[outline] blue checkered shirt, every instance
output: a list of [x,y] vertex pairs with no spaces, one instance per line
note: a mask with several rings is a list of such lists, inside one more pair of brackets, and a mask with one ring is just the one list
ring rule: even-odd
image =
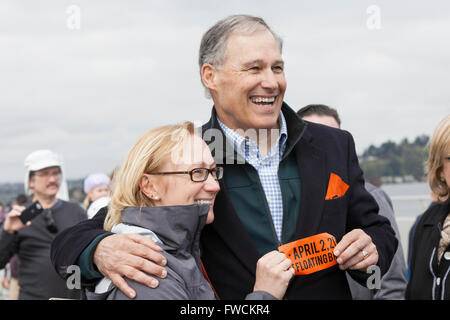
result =
[[[269,208],[276,233],[279,241],[281,241],[281,237],[283,220],[283,203],[278,174],[278,167],[285,149],[288,134],[286,123],[283,113],[280,110],[280,132],[276,142],[264,158],[261,158],[259,148],[256,142],[241,135],[226,126],[217,118],[218,122],[226,137],[233,145],[236,152],[257,170],[261,184],[263,188]],[[267,135],[270,136],[270,130]]]

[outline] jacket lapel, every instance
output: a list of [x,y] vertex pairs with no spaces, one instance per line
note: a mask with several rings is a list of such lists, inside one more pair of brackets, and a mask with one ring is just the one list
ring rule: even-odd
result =
[[303,137],[294,148],[300,172],[301,186],[301,196],[300,211],[297,224],[296,234],[301,238],[316,234],[322,217],[323,208],[327,189],[328,181],[326,173],[326,156],[324,152],[312,144],[313,138],[309,132],[305,131]]

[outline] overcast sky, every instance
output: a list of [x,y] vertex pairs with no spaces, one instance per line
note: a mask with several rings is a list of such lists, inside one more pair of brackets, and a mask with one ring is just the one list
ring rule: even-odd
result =
[[209,119],[212,101],[205,98],[200,81],[197,61],[198,47],[203,33],[218,20],[230,14],[243,13],[262,16],[284,40],[285,73],[288,85],[284,100],[295,110],[311,103],[323,103],[338,109],[342,120],[342,127],[353,134],[358,153],[372,144],[378,145],[389,139],[397,142],[406,137],[411,140],[420,134],[431,135],[436,125],[450,110],[450,1],[436,1],[225,1],[221,0],[99,1],[43,1],[1,0],[0,8],[0,182],[23,182],[24,171],[23,160],[33,150],[47,148],[63,154],[67,178],[83,178],[93,172],[109,172],[123,160],[132,143],[143,133],[154,126],[190,120],[201,124]]

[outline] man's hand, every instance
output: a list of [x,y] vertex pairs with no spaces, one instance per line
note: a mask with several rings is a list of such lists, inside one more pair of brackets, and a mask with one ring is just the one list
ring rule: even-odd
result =
[[19,217],[21,214],[25,209],[26,208],[22,206],[14,205],[12,209],[6,216],[3,226],[3,229],[11,234],[23,228],[27,227],[31,225],[31,221],[29,221],[25,224],[23,224]]
[[161,266],[165,266],[167,262],[165,257],[159,253],[163,250],[149,238],[135,234],[115,234],[104,238],[99,243],[94,253],[93,262],[101,273],[107,277],[125,294],[130,298],[134,298],[136,294],[134,290],[129,286],[123,278],[123,276],[153,288],[157,287],[160,283],[156,279],[146,274],[156,275],[161,278],[165,278],[168,272]]
[[341,270],[346,270],[346,269],[362,271],[365,272],[369,266],[374,265],[378,262],[378,253],[375,245],[372,241],[371,237],[362,230],[360,229],[355,229],[346,234],[336,246],[334,250],[334,253],[337,258],[337,262]]

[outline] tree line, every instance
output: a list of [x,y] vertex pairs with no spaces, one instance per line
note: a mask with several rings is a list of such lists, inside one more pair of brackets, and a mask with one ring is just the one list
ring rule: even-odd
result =
[[360,165],[364,172],[365,178],[370,181],[382,180],[383,177],[407,177],[416,181],[423,181],[426,179],[425,168],[425,164],[428,154],[428,145],[429,137],[425,135],[416,136],[415,141],[409,142],[407,138],[403,139],[400,143],[396,143],[390,140],[380,145],[379,147],[372,145],[367,148],[360,157]]

